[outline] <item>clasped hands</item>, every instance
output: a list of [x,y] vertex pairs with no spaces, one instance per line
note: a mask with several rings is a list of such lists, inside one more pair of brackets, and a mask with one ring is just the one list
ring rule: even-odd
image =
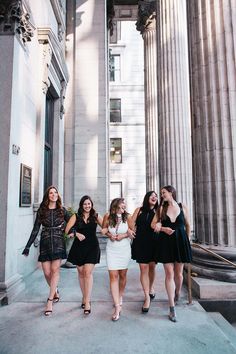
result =
[[161,223],[159,222],[158,222],[155,227],[154,230],[154,232],[159,233],[161,231],[169,235],[171,235],[176,231],[174,230],[169,227],[163,227]]

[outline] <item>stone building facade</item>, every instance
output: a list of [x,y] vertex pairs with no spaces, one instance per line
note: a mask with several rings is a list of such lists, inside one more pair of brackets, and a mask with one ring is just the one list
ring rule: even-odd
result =
[[[20,255],[33,225],[34,212],[42,198],[45,185],[52,183],[58,186],[65,204],[76,206],[82,194],[89,194],[93,197],[96,208],[102,214],[108,208],[110,180],[109,167],[109,69],[108,30],[112,30],[113,24],[123,16],[128,20],[135,20],[137,29],[143,41],[144,51],[145,141],[146,190],[159,190],[160,186],[171,184],[177,188],[178,199],[188,205],[192,214],[194,237],[198,243],[235,263],[236,257],[236,126],[236,82],[235,1],[157,0],[43,0],[39,2],[31,0],[1,0],[0,5],[0,138],[1,145],[0,194],[1,209],[0,214],[0,292],[6,292],[10,300],[23,286],[23,278],[36,267],[37,248],[32,247],[28,262]],[[235,269],[201,250],[193,249],[195,269],[199,274],[236,283]]]

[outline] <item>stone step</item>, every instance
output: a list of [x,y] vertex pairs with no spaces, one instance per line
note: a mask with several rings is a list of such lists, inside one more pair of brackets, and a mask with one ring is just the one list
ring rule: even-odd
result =
[[3,292],[0,292],[0,302],[1,306],[8,305],[8,301],[7,294]]
[[235,349],[236,349],[236,330],[220,313],[216,312],[208,312],[208,314],[214,321],[216,325],[217,325],[227,338]]

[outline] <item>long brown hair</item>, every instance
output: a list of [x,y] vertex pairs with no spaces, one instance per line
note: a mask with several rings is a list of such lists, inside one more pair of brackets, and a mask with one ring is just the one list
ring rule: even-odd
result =
[[48,209],[50,201],[49,198],[49,193],[51,189],[55,189],[58,194],[58,198],[56,202],[56,209],[62,209],[62,203],[61,198],[59,194],[58,189],[53,185],[52,185],[47,188],[43,197],[43,199],[40,205],[40,209],[42,210],[43,214]]
[[[162,197],[161,196],[160,203],[159,207],[157,211],[158,219],[161,220],[165,220],[167,216],[168,202],[164,201]],[[171,193],[174,200],[177,201],[176,198],[176,190],[173,186],[169,185],[162,187],[161,190],[165,189],[166,190]],[[162,206],[162,210],[161,212],[161,208]]]
[[[123,201],[124,203],[124,198],[117,198],[113,199],[110,205],[109,215],[108,220],[110,226],[115,227],[117,223],[118,220],[116,212],[119,206]],[[123,214],[122,212],[122,221],[125,222],[126,222],[129,214],[128,214],[125,210]]]

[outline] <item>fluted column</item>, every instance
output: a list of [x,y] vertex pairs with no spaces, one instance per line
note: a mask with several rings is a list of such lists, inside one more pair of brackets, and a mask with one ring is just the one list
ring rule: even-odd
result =
[[137,30],[141,32],[144,42],[144,67],[145,89],[145,132],[146,154],[146,187],[147,191],[152,190],[159,191],[158,166],[158,130],[157,115],[158,117],[157,108],[157,71],[156,32],[156,1],[139,1],[138,21],[136,22]]
[[190,214],[192,214],[192,163],[191,140],[191,130],[189,80],[187,34],[186,0],[171,0],[161,1],[157,2],[158,6],[157,10],[158,18],[158,47],[157,51],[158,55],[158,97],[159,123],[159,156],[160,184],[161,186],[170,184],[176,187],[178,200],[186,204],[190,210]]
[[[189,0],[188,5],[189,31],[189,41],[191,52],[191,58],[190,62],[192,81],[191,85],[192,101],[192,118],[194,185],[196,232],[196,236],[199,242],[205,244],[218,253],[235,262],[236,258],[236,146],[236,66],[236,49],[235,37],[236,29],[236,6],[234,0],[201,1]],[[201,251],[194,251],[194,261],[198,268],[198,272],[220,279],[236,282],[236,272],[231,267],[219,262],[209,256],[203,255]]]

